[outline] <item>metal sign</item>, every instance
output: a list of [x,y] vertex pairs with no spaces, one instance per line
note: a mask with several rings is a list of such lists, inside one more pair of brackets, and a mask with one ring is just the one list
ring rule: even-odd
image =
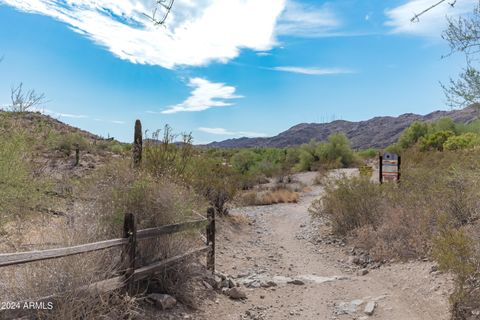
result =
[[385,181],[394,181],[399,182],[400,178],[400,173],[401,157],[394,153],[385,153],[380,156],[379,163],[379,180],[381,184]]

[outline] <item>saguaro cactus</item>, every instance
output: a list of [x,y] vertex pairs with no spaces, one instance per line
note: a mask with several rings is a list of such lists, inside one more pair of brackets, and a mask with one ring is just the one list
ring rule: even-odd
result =
[[143,139],[142,136],[142,128],[141,121],[136,119],[135,126],[134,141],[132,151],[133,149],[133,161],[134,167],[138,167],[140,165],[142,158]]

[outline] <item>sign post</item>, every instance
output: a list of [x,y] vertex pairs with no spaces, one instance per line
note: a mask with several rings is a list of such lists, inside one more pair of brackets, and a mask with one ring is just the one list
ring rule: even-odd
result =
[[385,153],[379,157],[379,180],[381,184],[386,181],[394,181],[398,183],[400,180],[400,173],[401,157],[394,153]]

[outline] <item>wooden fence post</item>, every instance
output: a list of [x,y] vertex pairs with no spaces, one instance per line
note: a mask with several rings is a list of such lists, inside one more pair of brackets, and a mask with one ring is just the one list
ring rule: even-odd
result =
[[80,149],[79,144],[76,144],[75,147],[75,166],[78,166],[79,165],[80,157]]
[[130,295],[134,295],[134,279],[133,275],[135,270],[136,241],[136,232],[137,234],[135,219],[133,214],[127,213],[124,218],[123,237],[128,239],[128,245],[126,246],[125,255],[124,253],[126,267],[125,274],[125,278],[127,282],[127,291]]
[[211,207],[207,210],[207,214],[208,224],[206,229],[207,241],[207,246],[210,246],[207,256],[207,269],[213,272],[214,274],[215,270],[215,209]]
[[398,156],[398,166],[397,179],[397,183],[400,183],[401,173],[401,156]]
[[382,155],[379,155],[379,183],[382,184],[383,182],[383,159]]

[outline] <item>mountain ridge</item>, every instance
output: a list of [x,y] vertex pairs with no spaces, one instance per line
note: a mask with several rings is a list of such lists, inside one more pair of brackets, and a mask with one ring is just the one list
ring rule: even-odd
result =
[[217,142],[216,141],[206,145],[207,147],[228,148],[285,147],[295,146],[307,143],[313,139],[320,141],[326,140],[331,134],[338,133],[343,133],[350,139],[353,148],[357,149],[378,148],[384,148],[397,141],[400,135],[409,125],[415,121],[424,121],[429,122],[434,121],[442,117],[450,117],[456,122],[468,123],[478,118],[477,106],[472,105],[463,109],[448,111],[437,110],[425,115],[421,115],[413,113],[406,113],[396,117],[392,116],[379,116],[366,120],[357,122],[344,120],[337,120],[327,123],[300,123],[282,132],[275,136],[267,137],[249,138],[245,137],[229,139]]

